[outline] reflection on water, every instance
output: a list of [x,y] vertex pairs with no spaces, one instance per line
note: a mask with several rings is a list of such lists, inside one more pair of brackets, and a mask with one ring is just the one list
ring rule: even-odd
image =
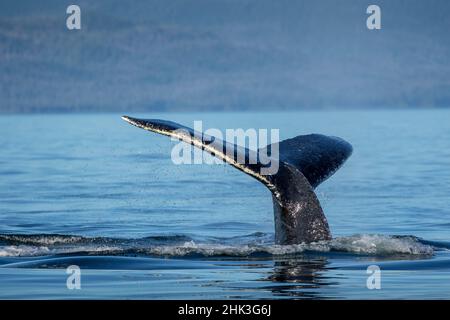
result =
[[[317,193],[335,238],[334,242],[313,246],[280,248],[273,245],[273,216],[270,192],[257,181],[227,166],[174,166],[170,159],[172,143],[169,139],[131,128],[116,115],[45,115],[0,117],[0,298],[87,298],[209,299],[236,297],[254,299],[277,298],[450,298],[448,257],[450,170],[449,110],[416,110],[403,112],[385,111],[304,112],[256,114],[248,113],[207,113],[134,115],[155,118],[166,118],[189,126],[195,120],[203,120],[207,128],[279,128],[282,139],[312,132],[339,136],[352,143],[355,152],[344,167],[318,188]],[[69,263],[82,266],[84,290],[67,293],[65,268]],[[383,289],[379,292],[366,289],[366,266],[373,263],[380,265],[383,273]],[[388,235],[412,235],[416,237],[392,237]]]
[[331,279],[326,276],[328,262],[326,257],[312,260],[290,260],[274,261],[274,266],[272,274],[268,276],[265,280],[273,282],[275,284],[267,288],[276,296],[280,295],[285,296],[307,298],[324,298],[320,291],[311,290],[322,288],[331,285],[337,285],[336,279]]
[[[307,254],[290,257],[234,257],[166,259],[158,258],[122,256],[72,256],[24,258],[0,258],[0,282],[10,290],[0,290],[0,298],[11,297],[23,297],[46,298],[54,296],[69,298],[203,299],[235,298],[240,299],[267,299],[271,298],[290,299],[329,299],[350,298],[354,299],[389,298],[410,298],[421,297],[425,286],[431,285],[432,290],[426,298],[449,297],[450,259],[448,252],[438,252],[437,257],[417,260],[399,260],[377,259],[362,256],[351,259],[347,256]],[[63,288],[67,276],[65,272],[66,268],[72,265],[78,265],[82,271],[83,290],[79,292],[69,292]],[[367,275],[366,270],[370,264],[378,264],[382,271],[382,289],[378,292],[368,290],[366,286]],[[423,283],[418,287],[411,284]]]

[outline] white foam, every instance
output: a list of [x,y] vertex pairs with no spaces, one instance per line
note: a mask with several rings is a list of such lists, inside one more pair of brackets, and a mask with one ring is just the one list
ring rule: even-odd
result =
[[397,237],[382,235],[376,235],[364,234],[362,235],[357,235],[337,238],[331,241],[331,249],[338,251],[345,251],[354,253],[371,254],[383,255],[386,254],[406,254],[417,255],[424,254],[429,255],[434,253],[433,247],[422,243],[416,238],[411,236]]
[[308,251],[321,252],[346,252],[358,254],[379,255],[393,255],[397,254],[420,255],[431,255],[434,251],[431,246],[423,244],[417,239],[413,237],[396,237],[381,235],[355,235],[353,236],[336,238],[330,241],[325,241],[308,244],[288,245],[242,245],[238,246],[224,245],[199,244],[192,241],[184,243],[182,246],[159,246],[151,247],[144,251],[150,254],[174,256],[183,256],[191,254],[198,254],[206,256],[215,256],[219,255],[236,256],[247,256],[256,253],[265,253],[273,255],[285,255],[301,253]]
[[[41,239],[38,245],[23,244],[0,246],[0,257],[29,256],[39,256],[56,254],[81,253],[108,254],[112,255],[129,254],[135,254],[166,256],[185,256],[189,255],[218,256],[222,255],[231,256],[247,256],[258,253],[273,255],[289,255],[303,253],[307,251],[320,252],[345,252],[357,254],[374,255],[431,255],[434,251],[432,246],[421,243],[416,237],[404,237],[365,234],[336,238],[330,241],[324,241],[308,244],[287,245],[259,244],[255,242],[234,244],[200,243],[189,241],[179,245],[147,245],[131,246],[127,244],[110,246],[94,241],[88,244],[62,244],[54,239]],[[44,243],[49,245],[43,246]]]
[[0,246],[0,257],[22,257],[45,256],[57,254],[68,254],[81,252],[92,253],[97,253],[118,252],[123,251],[123,248],[110,246],[88,246],[66,247],[53,247],[41,246],[19,245],[12,245],[8,246]]
[[33,256],[39,256],[51,254],[51,250],[47,247],[43,246],[36,247],[36,246],[21,245],[15,246],[17,245],[13,245],[9,246],[4,246],[0,247],[0,257],[10,257]]

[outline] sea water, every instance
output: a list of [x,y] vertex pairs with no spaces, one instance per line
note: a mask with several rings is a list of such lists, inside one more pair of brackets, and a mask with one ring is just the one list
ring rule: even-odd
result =
[[[341,137],[353,144],[354,152],[344,166],[316,189],[334,237],[332,241],[288,246],[275,245],[271,194],[261,183],[226,164],[176,165],[171,161],[171,150],[176,143],[165,137],[130,126],[116,114],[7,115],[0,117],[0,298],[29,299],[58,298],[217,299],[235,298],[258,299],[266,298],[383,299],[450,299],[450,110],[349,110],[288,112],[128,114],[134,116],[172,120],[192,127],[195,120],[202,120],[204,128],[233,129],[278,129],[282,140],[302,134],[319,133]],[[369,289],[367,268],[373,264],[380,268],[380,289]],[[80,267],[80,289],[68,289],[68,266]]]

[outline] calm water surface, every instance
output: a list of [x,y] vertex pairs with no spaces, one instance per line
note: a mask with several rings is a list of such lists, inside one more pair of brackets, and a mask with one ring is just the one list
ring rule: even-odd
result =
[[[203,128],[279,128],[281,139],[314,132],[339,136],[352,143],[355,151],[344,167],[318,188],[317,192],[335,238],[330,242],[311,245],[273,246],[273,216],[270,192],[259,182],[227,165],[174,165],[169,156],[174,143],[170,139],[132,127],[120,119],[120,115],[26,115],[0,116],[0,298],[136,298],[140,299],[291,298],[371,299],[410,298],[415,299],[450,298],[450,110],[421,111],[365,111],[266,113],[203,113],[130,115],[173,120],[192,127],[194,120],[203,120]],[[381,268],[382,290],[368,290],[366,267],[375,264]],[[82,290],[68,290],[66,268],[77,264],[81,269]]]

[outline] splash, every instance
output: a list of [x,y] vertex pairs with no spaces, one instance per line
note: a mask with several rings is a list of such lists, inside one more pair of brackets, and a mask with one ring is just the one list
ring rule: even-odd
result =
[[257,233],[240,237],[226,238],[212,238],[199,240],[183,235],[156,236],[137,239],[125,239],[101,237],[92,238],[68,235],[0,235],[0,257],[42,256],[72,254],[99,255],[132,255],[180,257],[193,255],[197,256],[212,257],[217,256],[244,257],[258,254],[272,256],[294,255],[309,252],[325,253],[330,252],[341,252],[359,255],[432,255],[437,248],[414,236],[393,236],[370,234],[356,235],[336,238],[330,241],[322,241],[308,244],[286,245],[276,245],[272,243],[273,236],[262,233]]

